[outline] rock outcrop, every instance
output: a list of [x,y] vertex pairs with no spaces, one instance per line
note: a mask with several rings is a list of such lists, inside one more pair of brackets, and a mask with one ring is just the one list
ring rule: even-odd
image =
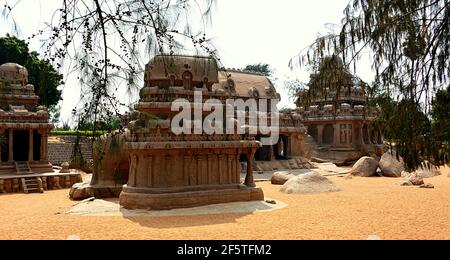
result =
[[355,176],[368,177],[377,176],[376,172],[379,165],[378,161],[371,157],[366,157],[363,157],[356,162],[356,164],[352,167],[351,174]]
[[296,176],[287,171],[278,171],[280,172],[275,172],[272,176],[271,180],[271,184],[276,185],[283,185],[290,179],[295,177]]
[[280,191],[287,194],[308,194],[330,192],[336,192],[341,190],[331,181],[319,174],[314,172],[309,173],[305,174],[289,179],[283,186]]
[[390,151],[384,154],[383,154],[381,158],[379,163],[379,167],[381,171],[381,174],[386,177],[401,177],[401,173],[405,170],[403,159],[401,157],[397,157],[396,153]]

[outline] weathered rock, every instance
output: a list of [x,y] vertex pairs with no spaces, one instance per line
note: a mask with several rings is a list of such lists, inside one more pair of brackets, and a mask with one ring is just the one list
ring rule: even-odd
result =
[[405,179],[406,180],[413,184],[411,185],[418,186],[423,185],[424,183],[424,182],[423,178],[422,178],[418,176],[411,176]]
[[432,189],[436,188],[433,186],[435,185],[429,184],[424,184],[422,185],[418,188]]
[[274,185],[283,185],[289,180],[294,177],[296,176],[290,173],[291,172],[284,171],[280,171],[274,173],[271,179],[271,183]]
[[107,198],[118,198],[122,190],[122,186],[119,185],[115,186],[104,186],[92,185],[88,183],[78,183],[73,185],[69,193],[69,197],[73,200],[77,201],[82,200],[93,197],[98,199]]
[[383,176],[390,177],[401,177],[401,174],[405,169],[403,160],[400,156],[397,160],[397,156],[395,152],[390,151],[384,154],[383,154],[379,163],[379,166],[381,170]]
[[72,186],[70,191],[69,193],[69,197],[73,200],[77,200],[75,201],[81,200],[88,199],[86,198],[93,197],[89,195],[88,188],[91,185],[88,183],[77,183]]
[[357,163],[352,167],[351,174],[355,176],[368,177],[376,176],[376,171],[378,167],[379,164],[377,160],[371,157],[366,156],[357,161]]
[[315,193],[332,192],[336,192],[341,190],[331,181],[319,174],[314,172],[309,173],[305,174],[289,179],[283,186],[280,191],[287,194],[308,194]]
[[413,186],[413,185],[409,180],[405,180],[399,185],[404,186]]

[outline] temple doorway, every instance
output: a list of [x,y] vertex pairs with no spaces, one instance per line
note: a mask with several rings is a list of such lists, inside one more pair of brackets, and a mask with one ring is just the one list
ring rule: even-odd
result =
[[324,144],[330,145],[334,143],[334,129],[333,125],[329,124],[328,124],[324,126],[323,135],[322,139]]
[[29,131],[25,130],[14,130],[13,135],[13,160],[15,161],[24,162],[29,160],[28,155],[29,157]]

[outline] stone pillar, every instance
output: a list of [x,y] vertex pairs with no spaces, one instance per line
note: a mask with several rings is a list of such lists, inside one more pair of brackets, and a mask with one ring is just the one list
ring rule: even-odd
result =
[[48,161],[48,134],[45,130],[41,136],[41,149],[42,147],[41,160],[44,161]]
[[33,154],[33,131],[31,128],[29,131],[29,147],[28,160],[29,162],[33,162],[34,161]]
[[[3,145],[0,145],[0,166],[3,162],[1,156],[1,146]],[[4,132],[2,131],[4,130],[0,130],[0,136],[4,137],[3,136]]]
[[317,141],[319,145],[322,145],[323,143],[323,135],[324,125],[317,125],[318,135]]
[[254,183],[253,170],[253,161],[256,150],[252,149],[253,150],[248,153],[247,154],[247,173],[244,184],[249,187],[256,187],[256,184]]
[[47,177],[42,177],[42,181],[43,187],[44,190],[48,190],[47,181]]
[[359,137],[360,141],[359,139],[361,146],[361,147],[365,147],[364,134],[364,125],[362,122],[360,125],[360,130],[359,128],[360,133]]
[[0,193],[6,193],[5,189],[4,188],[4,180],[2,179],[0,179]]
[[11,129],[9,131],[9,148],[8,152],[9,156],[8,158],[9,158],[8,160],[9,162],[13,162],[14,161],[13,148],[13,131],[15,130]]

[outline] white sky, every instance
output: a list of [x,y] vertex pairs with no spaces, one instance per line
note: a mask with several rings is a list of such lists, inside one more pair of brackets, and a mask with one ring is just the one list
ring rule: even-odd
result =
[[[229,68],[242,68],[249,64],[260,63],[269,63],[276,72],[275,77],[279,79],[275,84],[282,95],[281,107],[293,105],[282,85],[283,81],[289,78],[293,79],[297,78],[306,82],[309,76],[305,69],[292,71],[288,67],[289,60],[315,40],[319,32],[327,33],[326,24],[339,24],[343,16],[343,11],[349,0],[218,0],[217,8],[213,16],[211,25],[206,36],[212,38],[214,45],[218,48],[220,56],[224,65]],[[14,17],[19,25],[21,32],[20,38],[26,38],[41,28],[43,23],[50,20],[55,9],[61,6],[61,0],[22,0],[14,11]],[[61,119],[66,120],[70,117],[72,109],[79,103],[79,87],[74,77],[68,77],[63,91],[63,95]],[[369,62],[359,62],[363,66],[358,66],[358,75],[367,82],[371,82],[373,74],[370,69]],[[0,28],[0,36],[4,36],[12,28],[2,20]],[[31,44],[30,48],[39,52],[41,43],[35,39]],[[5,0],[0,0],[0,4],[3,4]],[[14,0],[6,0],[11,4]]]

